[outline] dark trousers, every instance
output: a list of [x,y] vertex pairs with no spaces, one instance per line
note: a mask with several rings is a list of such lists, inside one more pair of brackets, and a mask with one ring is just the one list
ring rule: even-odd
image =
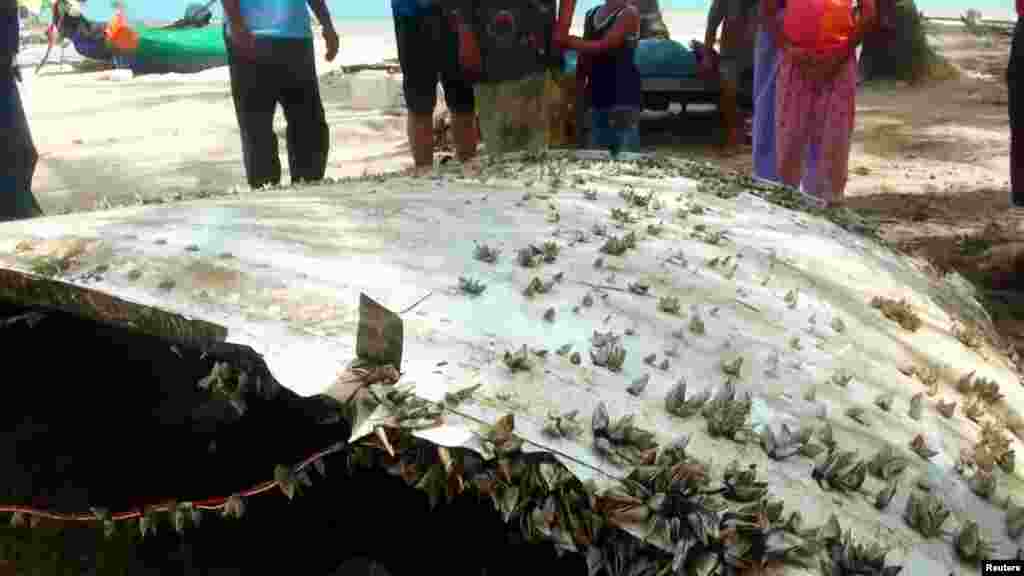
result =
[[242,60],[233,53],[231,41],[226,37],[232,94],[241,135],[244,163],[248,183],[252,188],[280,184],[282,178],[277,138],[273,128],[273,119],[278,103],[282,106],[287,124],[286,137],[289,167],[292,183],[322,180],[326,170],[330,136],[320,95],[312,39],[277,39],[257,38],[256,53],[252,60]]
[[0,222],[34,217],[43,214],[31,191],[31,185],[38,158],[38,154],[33,142],[17,85],[13,75],[5,70],[0,72],[0,134],[4,135],[0,140],[0,192]]
[[1011,201],[1018,206],[1024,206],[1024,72],[1021,68],[1024,64],[1024,19],[1018,19],[1013,36],[1011,51],[1007,72],[1009,117],[1011,134],[1010,161]]

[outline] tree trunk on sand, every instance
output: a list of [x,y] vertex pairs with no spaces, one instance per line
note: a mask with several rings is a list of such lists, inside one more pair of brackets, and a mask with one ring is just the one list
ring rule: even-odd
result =
[[928,79],[943,60],[929,44],[926,32],[926,22],[913,0],[879,0],[879,28],[865,36],[860,59],[861,73],[863,80],[880,79],[893,79],[915,83]]

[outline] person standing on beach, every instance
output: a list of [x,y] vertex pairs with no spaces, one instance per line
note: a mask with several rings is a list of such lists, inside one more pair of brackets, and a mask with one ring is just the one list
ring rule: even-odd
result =
[[1010,172],[1011,203],[1017,207],[1024,207],[1024,70],[1020,70],[1024,63],[1024,14],[1024,0],[1016,0],[1016,10],[1018,17],[1013,34],[1010,56],[1006,74],[1008,85],[1008,108],[1011,134],[1010,143]]
[[[817,12],[810,3],[789,2],[783,10],[782,31],[775,33],[783,45],[776,87],[776,150],[779,175],[785,184],[795,187],[799,185],[806,164],[808,145],[817,145],[820,152],[815,168],[815,179],[804,188],[815,202],[825,207],[841,207],[848,175],[848,164],[854,121],[857,74],[856,49],[875,17],[874,0],[863,0],[859,11],[855,11],[851,0],[836,0],[828,2]],[[767,15],[778,11],[778,0],[765,0]]]
[[0,148],[0,222],[33,217],[43,215],[31,191],[32,180],[38,158],[38,154],[33,142],[17,84],[21,80],[20,71],[17,67],[16,58],[20,45],[20,26],[17,0],[0,0],[0,26],[4,32],[0,46],[0,132],[3,136],[3,144]]
[[[739,108],[739,97],[740,85],[744,77],[753,65],[752,60],[754,50],[753,31],[756,24],[758,7],[756,0],[713,0],[709,13],[705,37],[705,47],[710,50],[714,47],[719,26],[723,27],[719,63],[720,85],[720,97],[719,108],[721,113],[725,135],[724,148],[727,153],[739,148],[741,123]],[[705,58],[701,61],[703,66],[711,66],[711,59]]]
[[[761,1],[758,30],[755,48],[754,62],[752,138],[753,172],[756,178],[776,183],[781,182],[778,172],[776,150],[775,120],[776,80],[781,41],[775,36],[779,27],[778,22],[782,19],[785,0],[779,0],[779,7],[774,15],[764,11],[769,8],[766,2]],[[817,148],[813,143],[809,151],[805,168],[804,183],[813,182]]]
[[627,0],[607,0],[604,4],[590,10],[585,17],[583,39],[573,36],[558,40],[560,45],[575,50],[579,55],[577,69],[577,94],[584,95],[591,107],[591,147],[609,149],[614,158],[621,151],[637,152],[639,148],[639,118],[642,107],[641,78],[635,62],[635,54],[641,27],[641,19],[638,10]]
[[328,62],[333,61],[339,49],[339,40],[324,0],[222,0],[226,18],[225,31],[232,94],[241,135],[244,165],[248,183],[253,188],[280,184],[282,176],[277,137],[272,126],[277,105],[281,103],[287,124],[286,139],[290,174],[292,183],[321,181],[325,174],[329,149],[329,131],[319,90],[311,25],[307,3],[321,25]]
[[441,82],[447,107],[452,116],[452,132],[458,158],[465,163],[475,157],[477,149],[477,131],[473,85],[461,71],[459,61],[459,38],[455,20],[443,11],[441,6],[432,0],[391,0],[399,60],[403,76],[403,92],[408,111],[407,131],[414,162],[414,173],[421,176],[433,169],[434,126],[433,115],[437,102],[437,84]]

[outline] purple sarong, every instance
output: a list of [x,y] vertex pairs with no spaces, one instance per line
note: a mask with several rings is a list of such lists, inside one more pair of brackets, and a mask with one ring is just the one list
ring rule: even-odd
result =
[[[770,33],[760,27],[756,40],[754,67],[754,111],[752,124],[753,170],[755,177],[774,182],[780,182],[777,170],[775,128],[775,95],[776,79],[779,65],[776,44]],[[813,181],[817,159],[817,150],[812,148],[807,160],[803,182]]]

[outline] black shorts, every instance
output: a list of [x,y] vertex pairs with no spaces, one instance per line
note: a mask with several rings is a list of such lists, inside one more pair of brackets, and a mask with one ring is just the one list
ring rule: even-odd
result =
[[448,109],[455,114],[472,114],[475,109],[473,87],[463,74],[459,62],[458,35],[439,7],[434,7],[421,16],[394,16],[398,53],[403,76],[403,89],[406,105],[411,114],[432,114],[436,105],[438,80],[442,85]]

